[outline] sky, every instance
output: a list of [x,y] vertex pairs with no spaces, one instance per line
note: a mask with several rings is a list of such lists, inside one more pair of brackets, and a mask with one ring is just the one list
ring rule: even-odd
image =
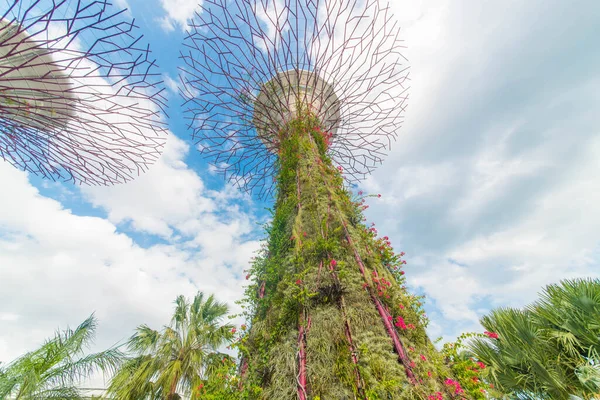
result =
[[[600,4],[595,1],[540,1],[394,0],[392,6],[401,26],[411,70],[411,86],[405,122],[384,164],[355,189],[382,196],[370,201],[367,219],[375,223],[380,234],[389,236],[396,250],[406,252],[408,286],[415,293],[426,295],[430,337],[451,340],[464,331],[483,331],[477,320],[493,307],[524,305],[534,300],[544,285],[568,278],[600,276],[600,65]],[[271,201],[260,201],[226,184],[201,156],[189,137],[177,92],[178,59],[187,19],[192,16],[198,0],[116,0],[115,5],[128,8],[157,59],[167,87],[170,136],[161,159],[147,172],[128,184],[110,187],[82,187],[41,180],[0,161],[0,361],[6,362],[39,345],[58,328],[74,327],[93,312],[99,320],[95,349],[123,342],[143,323],[157,329],[168,322],[176,295],[191,297],[198,291],[213,293],[236,313],[245,283],[245,269],[260,244]]]

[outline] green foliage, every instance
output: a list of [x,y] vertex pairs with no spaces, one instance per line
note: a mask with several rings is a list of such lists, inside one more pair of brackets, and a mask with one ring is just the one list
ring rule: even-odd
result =
[[489,367],[488,379],[503,391],[519,398],[559,399],[568,399],[572,396],[588,399],[600,397],[600,281],[588,279],[563,280],[560,284],[547,286],[537,301],[524,309],[502,308],[493,310],[490,314],[482,318],[482,324],[489,331],[497,334],[499,338],[478,338],[472,341],[469,348],[473,355]]
[[235,331],[233,326],[222,322],[228,310],[227,305],[216,301],[213,295],[207,297],[200,291],[190,304],[182,295],[175,300],[175,310],[170,324],[158,332],[145,325],[141,325],[127,343],[128,350],[134,356],[129,358],[113,377],[108,388],[108,397],[112,399],[174,399],[187,397],[192,399],[207,398],[229,398],[223,395],[233,391],[235,384],[231,371],[235,368],[234,363],[229,356],[218,351],[221,346],[230,341]]
[[23,399],[83,399],[82,395],[77,385],[97,371],[108,373],[113,372],[119,365],[123,357],[122,353],[114,348],[98,353],[90,354],[85,354],[85,350],[93,340],[97,323],[93,315],[84,321],[74,330],[68,329],[62,332],[58,331],[53,338],[46,341],[41,347],[18,358],[4,367],[0,366],[0,398]]
[[[429,395],[438,392],[451,395],[443,381],[451,374],[425,333],[427,319],[423,311],[421,298],[408,293],[404,285],[402,253],[395,255],[387,238],[378,239],[375,231],[363,225],[364,198],[355,199],[343,185],[342,169],[333,165],[327,151],[331,136],[320,129],[317,119],[309,113],[291,123],[279,133],[278,194],[273,213],[273,221],[267,228],[268,239],[249,271],[249,284],[242,306],[250,328],[237,345],[244,363],[248,366],[242,375],[243,399],[288,399],[297,397],[301,348],[306,353],[307,393],[309,398],[334,399],[356,398],[367,399],[428,399]],[[395,326],[408,359],[406,366],[400,361],[374,301],[379,301],[395,320],[399,317],[405,322]],[[417,382],[411,382],[407,376],[407,369],[414,372]]]
[[463,390],[469,394],[474,399],[500,398],[501,393],[494,389],[494,385],[490,383],[488,377],[489,369],[486,364],[473,358],[467,350],[464,341],[476,338],[485,338],[485,334],[473,333],[465,333],[458,337],[456,342],[444,344],[443,351],[446,361]]

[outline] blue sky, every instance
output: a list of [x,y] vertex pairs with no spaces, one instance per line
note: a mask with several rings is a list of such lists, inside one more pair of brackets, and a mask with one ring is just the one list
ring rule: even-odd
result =
[[[600,5],[594,1],[495,1],[438,0],[432,1],[395,1],[392,5],[401,24],[411,67],[411,91],[405,124],[384,165],[359,186],[367,193],[380,193],[383,198],[372,200],[366,217],[377,225],[380,234],[389,236],[396,249],[407,252],[407,279],[412,290],[426,294],[431,336],[450,340],[465,330],[481,330],[477,319],[493,306],[521,306],[534,299],[543,285],[566,278],[600,275],[600,90]],[[178,294],[191,296],[198,290],[210,292],[232,305],[241,296],[246,266],[259,244],[269,202],[260,202],[234,189],[215,176],[189,140],[174,85],[186,18],[190,17],[197,0],[119,0],[118,5],[128,6],[158,61],[168,87],[170,137],[162,158],[150,171],[124,186],[87,188],[48,182],[13,169],[8,163],[0,163],[0,181],[4,184],[0,197],[0,360],[7,361],[39,344],[58,327],[74,326],[94,311],[100,321],[97,342],[99,349],[123,340],[142,322],[157,328],[168,321],[173,301]]]

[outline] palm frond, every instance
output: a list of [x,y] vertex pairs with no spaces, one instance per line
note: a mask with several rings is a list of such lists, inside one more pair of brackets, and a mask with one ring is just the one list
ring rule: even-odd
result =
[[175,302],[174,313],[169,324],[160,331],[153,330],[145,325],[139,326],[127,345],[133,357],[123,364],[111,380],[108,393],[114,399],[169,399],[190,397],[194,387],[216,371],[216,359],[222,360],[225,356],[217,350],[232,339],[232,324],[221,324],[228,311],[227,304],[218,302],[212,295],[206,297],[203,292],[198,292],[192,301],[188,302],[183,296],[178,296]]

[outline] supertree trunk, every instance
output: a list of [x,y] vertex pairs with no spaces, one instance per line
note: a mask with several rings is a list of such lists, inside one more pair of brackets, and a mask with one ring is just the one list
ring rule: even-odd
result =
[[307,114],[295,119],[280,131],[276,204],[267,242],[261,256],[256,259],[249,275],[253,281],[247,290],[247,311],[251,321],[250,330],[240,346],[243,355],[244,389],[249,398],[284,399],[436,399],[462,397],[459,387],[446,383],[449,373],[425,332],[426,321],[418,298],[405,291],[401,256],[393,254],[387,238],[377,238],[376,228],[368,228],[363,223],[364,202],[352,198],[351,193],[344,187],[341,167],[334,166],[326,153],[330,135],[322,131],[316,118]]
[[425,333],[427,320],[418,299],[403,288],[402,253],[394,255],[388,237],[378,238],[376,228],[363,225],[364,196],[353,197],[343,184],[359,181],[381,163],[400,127],[408,95],[409,69],[400,51],[404,46],[389,3],[383,0],[206,0],[190,24],[181,69],[186,112],[197,146],[230,181],[248,192],[263,198],[276,195],[267,242],[247,275],[251,281],[244,304],[250,328],[240,342],[242,385],[246,399],[431,399],[466,398],[460,385],[454,380]]

